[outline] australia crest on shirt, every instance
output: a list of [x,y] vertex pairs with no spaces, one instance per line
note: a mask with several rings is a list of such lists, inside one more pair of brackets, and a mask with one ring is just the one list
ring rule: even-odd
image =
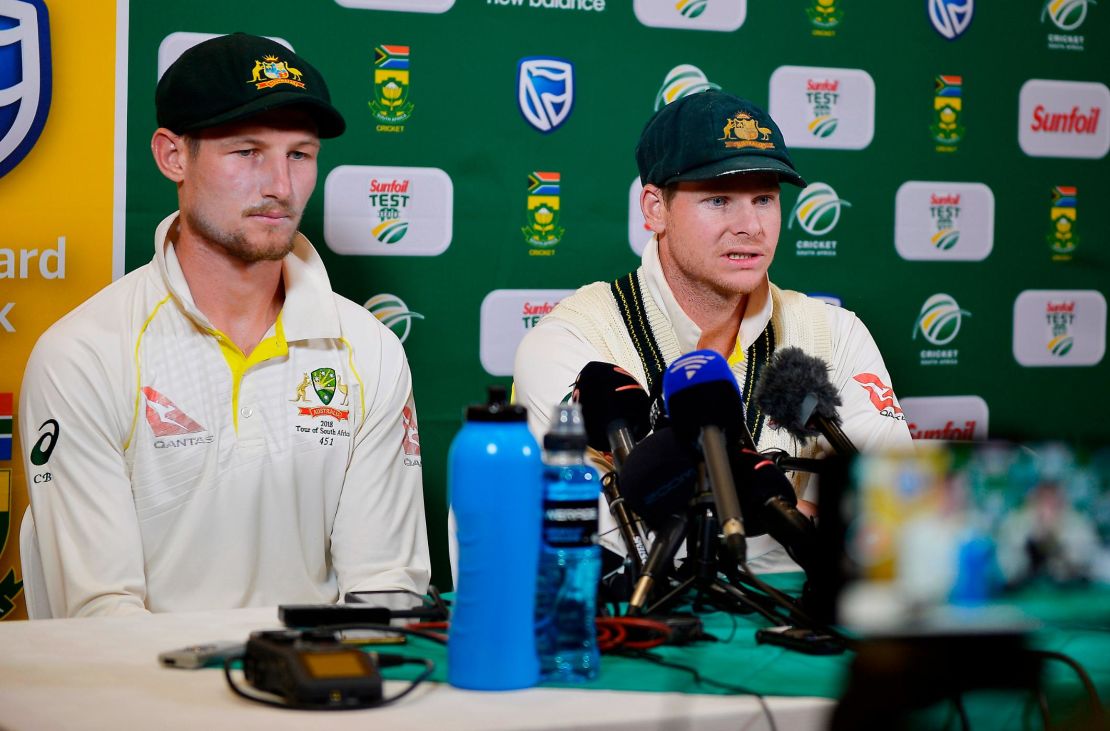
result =
[[301,435],[310,435],[324,446],[333,446],[337,437],[350,438],[350,386],[333,367],[319,367],[304,371],[293,387],[293,396],[290,400],[296,408],[295,431]]

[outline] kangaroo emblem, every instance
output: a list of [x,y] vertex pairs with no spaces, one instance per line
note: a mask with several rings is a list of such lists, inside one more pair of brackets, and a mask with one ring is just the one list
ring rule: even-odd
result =
[[[297,387],[296,394],[296,398],[291,400],[293,402],[308,402],[306,395],[306,390],[310,382],[308,374],[304,372],[304,377]],[[345,393],[345,386],[344,388],[344,395]]]
[[347,405],[349,400],[348,385],[343,383],[338,373],[336,376],[336,390],[343,396],[340,405]]

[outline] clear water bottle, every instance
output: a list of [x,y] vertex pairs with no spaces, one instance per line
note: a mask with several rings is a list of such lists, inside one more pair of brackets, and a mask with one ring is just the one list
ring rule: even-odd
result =
[[587,442],[579,404],[560,404],[544,439],[544,472],[543,529],[536,597],[536,643],[543,680],[560,682],[578,682],[597,678],[600,660],[595,625],[597,589],[600,577],[601,556],[597,540],[600,479],[595,469],[584,462],[584,452]]
[[534,587],[539,553],[542,497],[542,464],[539,446],[528,430],[524,407],[507,404],[504,387],[490,387],[488,404],[468,407],[465,422],[453,441],[448,456],[448,487],[451,506],[457,526],[458,575],[447,645],[447,680],[453,686],[475,690],[507,690],[530,687],[540,679],[534,632]]

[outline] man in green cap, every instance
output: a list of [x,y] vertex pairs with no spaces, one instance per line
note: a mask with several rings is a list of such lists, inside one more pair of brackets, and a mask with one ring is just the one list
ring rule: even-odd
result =
[[[530,426],[537,437],[544,432],[553,406],[565,398],[582,367],[592,360],[618,365],[649,390],[657,389],[664,369],[681,355],[699,349],[712,349],[726,358],[747,404],[761,372],[772,352],[793,346],[825,361],[842,403],[839,412],[847,436],[862,450],[908,447],[912,440],[881,355],[866,328],[852,312],[773,285],[767,277],[782,227],[780,184],[806,185],[794,166],[777,125],[766,112],[750,102],[714,89],[682,97],[658,111],[645,125],[635,152],[643,189],[640,202],[646,225],[654,232],[637,270],[614,281],[589,284],[564,300],[526,335],[517,352],[514,371],[516,400],[529,410]],[[831,450],[823,438],[798,441],[785,430],[769,428],[764,414],[749,408],[748,425],[760,450],[779,448],[795,456],[814,457]],[[779,545],[766,535],[748,541],[749,565],[758,570],[797,569]],[[808,476],[797,472],[792,479],[802,512],[813,513],[814,506],[807,500]],[[602,545],[623,554],[624,550],[603,509]]]
[[316,68],[285,47],[265,38],[238,33],[205,41],[185,52],[163,75],[156,90],[157,128],[150,143],[157,168],[177,186],[179,209],[157,226],[154,260],[104,289],[43,333],[28,363],[21,396],[21,426],[42,582],[27,582],[31,615],[82,616],[335,601],[347,591],[386,589],[425,591],[430,575],[417,430],[409,367],[399,340],[363,308],[333,293],[321,259],[297,227],[316,182],[320,139],[339,136],[346,126]]

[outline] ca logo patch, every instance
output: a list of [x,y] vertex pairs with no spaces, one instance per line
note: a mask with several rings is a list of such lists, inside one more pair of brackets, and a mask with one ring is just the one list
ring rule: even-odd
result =
[[52,80],[49,25],[45,0],[0,0],[0,79],[0,177],[4,176],[24,159],[34,146],[44,128],[51,100]]

